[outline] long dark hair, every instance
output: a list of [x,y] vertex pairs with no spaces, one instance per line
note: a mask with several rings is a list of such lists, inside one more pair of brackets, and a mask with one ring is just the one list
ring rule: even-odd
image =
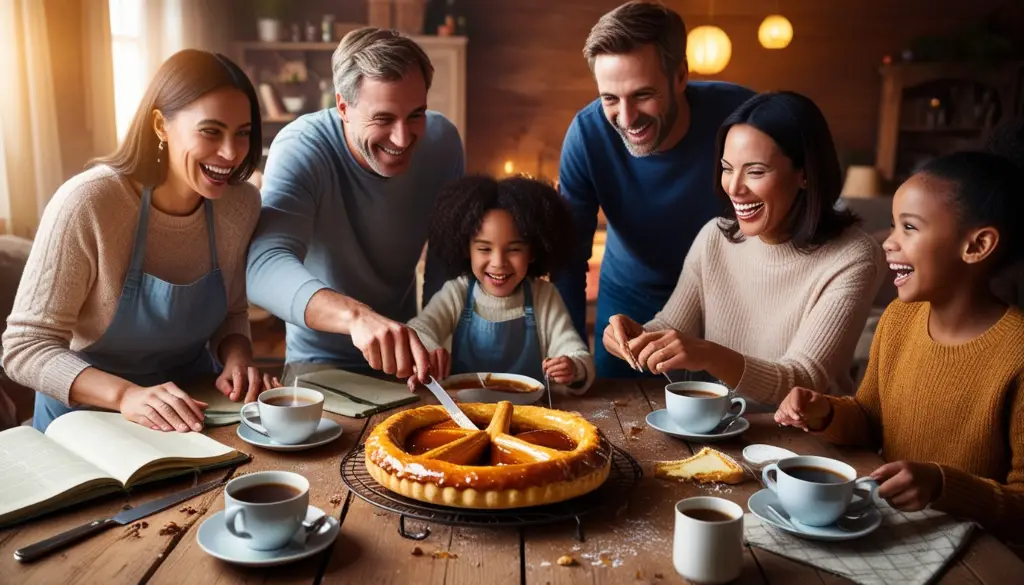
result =
[[138,107],[123,141],[112,154],[89,161],[89,165],[105,164],[145,186],[160,185],[167,177],[168,157],[165,153],[158,162],[159,140],[153,128],[153,111],[158,110],[169,120],[194,101],[209,92],[226,87],[240,89],[250,101],[251,128],[249,139],[249,151],[244,161],[229,177],[229,183],[237,184],[247,180],[258,166],[262,155],[261,117],[258,98],[252,84],[242,69],[224,55],[187,48],[172,55],[158,69]]
[[732,126],[739,124],[750,125],[771,137],[796,169],[802,169],[806,176],[806,189],[802,187],[780,227],[798,251],[809,252],[837,237],[859,219],[851,212],[834,208],[842,188],[840,167],[832,136],[824,116],[812,100],[796,92],[783,91],[758,94],[745,102],[724,121],[717,134],[714,190],[726,206],[719,227],[731,242],[737,242],[743,239],[733,206],[721,185],[722,167],[721,161],[726,137]]

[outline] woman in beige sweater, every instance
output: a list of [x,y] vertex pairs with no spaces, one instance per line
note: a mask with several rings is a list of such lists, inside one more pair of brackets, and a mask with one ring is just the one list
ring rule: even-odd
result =
[[602,340],[609,351],[654,373],[682,370],[706,372],[748,398],[765,405],[777,405],[795,385],[833,393],[852,393],[853,387],[849,372],[854,350],[874,296],[885,273],[884,257],[878,244],[855,225],[855,216],[835,208],[841,188],[841,175],[832,137],[822,113],[810,99],[795,93],[781,92],[756,95],[730,115],[719,130],[716,190],[726,207],[726,213],[705,225],[689,251],[677,285],[666,306],[652,320],[642,326],[624,315],[613,316]]
[[248,323],[244,273],[246,250],[260,211],[260,194],[246,182],[261,156],[260,113],[254,89],[240,68],[222,55],[187,49],[172,56],[160,67],[141,102],[123,143],[116,152],[63,184],[46,207],[3,337],[3,366],[10,378],[37,391],[33,424],[42,432],[54,418],[83,406],[119,411],[127,419],[154,429],[185,431],[202,429],[204,405],[181,390],[178,384],[190,377],[220,371],[216,387],[233,400],[253,400],[263,387],[277,383],[259,373],[253,362]]

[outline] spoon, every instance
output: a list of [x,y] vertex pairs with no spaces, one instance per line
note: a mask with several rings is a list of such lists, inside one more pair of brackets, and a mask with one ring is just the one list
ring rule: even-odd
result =
[[773,515],[776,520],[785,526],[794,531],[798,531],[791,521],[786,517],[779,512],[771,505],[766,505],[766,509]]
[[309,523],[304,522],[302,526],[304,530],[304,540],[306,540],[313,535],[319,532],[319,531],[327,521],[329,516],[327,514],[323,514],[315,520]]
[[726,422],[720,423],[707,434],[712,435],[719,434],[723,434],[729,430],[739,419],[739,417],[735,417]]

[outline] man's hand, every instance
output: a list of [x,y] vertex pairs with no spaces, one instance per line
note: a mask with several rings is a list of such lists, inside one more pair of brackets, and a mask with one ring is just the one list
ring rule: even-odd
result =
[[[439,348],[429,353],[430,359],[430,373],[438,380],[442,380],[450,376],[450,353],[444,348]],[[415,391],[418,380],[417,375],[412,375],[406,380],[410,391]]]
[[350,333],[353,343],[361,352],[371,368],[402,378],[408,378],[416,373],[421,382],[429,382],[430,368],[430,356],[414,330],[401,323],[386,318],[368,308],[360,309],[353,319],[350,328]]

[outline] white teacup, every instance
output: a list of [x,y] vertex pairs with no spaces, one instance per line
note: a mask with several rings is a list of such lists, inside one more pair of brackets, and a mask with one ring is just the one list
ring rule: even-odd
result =
[[[240,412],[242,422],[255,431],[268,437],[281,444],[299,444],[307,440],[316,431],[322,416],[324,398],[323,394],[315,390],[298,387],[284,387],[266,391],[260,394],[257,401],[244,404]],[[258,409],[260,424],[250,420],[250,411],[254,408]]]
[[234,536],[243,540],[250,549],[263,551],[279,549],[287,545],[300,527],[307,514],[309,502],[309,481],[297,473],[278,471],[265,471],[239,477],[229,481],[224,490],[226,529]]
[[[665,387],[665,397],[668,416],[673,423],[682,429],[694,433],[706,433],[715,428],[718,424],[739,417],[745,412],[746,404],[744,399],[739,397],[731,398],[727,387],[714,382],[673,382]],[[735,404],[740,404],[739,411],[734,414],[729,413]]]
[[[856,471],[851,465],[830,458],[813,456],[800,456],[783,459],[765,467],[762,472],[762,478],[766,487],[775,493],[781,505],[792,519],[809,526],[829,526],[846,513],[857,513],[872,505],[878,484],[869,477],[857,478]],[[852,505],[854,492],[860,492],[861,500]]]
[[743,564],[743,508],[732,502],[718,497],[695,497],[678,501],[675,507],[675,524],[673,548],[673,564],[677,573],[689,581],[711,585],[727,583],[740,576]]

